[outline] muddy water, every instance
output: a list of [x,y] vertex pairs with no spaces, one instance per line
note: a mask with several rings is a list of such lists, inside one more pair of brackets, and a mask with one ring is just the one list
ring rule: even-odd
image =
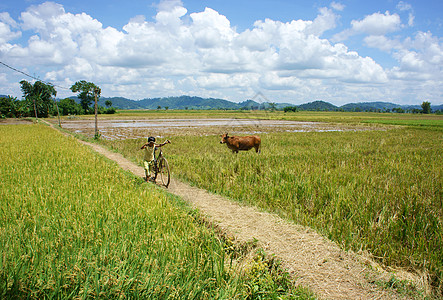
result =
[[[98,120],[98,129],[102,137],[106,139],[115,139],[138,138],[145,137],[149,135],[161,137],[173,135],[205,135],[220,134],[226,132],[233,134],[251,134],[279,132],[337,131],[364,130],[354,126],[339,124],[277,120],[237,119],[138,119],[134,120],[114,119]],[[71,131],[89,136],[94,136],[95,124],[94,120],[65,120],[61,123],[62,127]]]

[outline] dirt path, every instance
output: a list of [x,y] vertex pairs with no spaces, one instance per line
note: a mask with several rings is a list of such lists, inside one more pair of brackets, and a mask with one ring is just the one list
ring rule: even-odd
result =
[[[311,229],[288,222],[272,214],[259,211],[257,208],[241,205],[225,198],[188,185],[173,178],[168,189],[169,192],[179,196],[196,208],[213,224],[217,225],[240,241],[246,241],[258,240],[258,246],[263,248],[267,253],[271,253],[281,260],[283,265],[290,273],[297,284],[308,287],[323,299],[405,299],[404,295],[400,296],[391,291],[379,288],[374,282],[378,280],[389,280],[391,274],[383,270],[371,261],[353,253],[341,250],[337,245],[323,237]],[[143,168],[126,159],[120,154],[112,152],[96,144],[79,141],[84,144],[90,146],[93,150],[114,161],[122,168],[140,177],[144,176]]]

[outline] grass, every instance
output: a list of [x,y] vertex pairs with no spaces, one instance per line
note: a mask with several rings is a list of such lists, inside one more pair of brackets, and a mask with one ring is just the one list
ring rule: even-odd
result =
[[[281,297],[289,299],[302,298],[312,298],[312,294],[302,288],[294,288],[288,279],[281,279],[281,272],[269,269],[260,273],[240,272],[230,265],[226,242],[212,230],[196,222],[196,214],[177,198],[123,171],[114,163],[96,154],[91,150],[43,125],[2,125],[0,129],[1,162],[0,171],[0,299],[81,298],[134,298],[167,299],[175,298],[218,299],[246,298],[255,299],[263,296],[274,299]],[[269,278],[271,271],[276,275],[260,286],[259,293],[248,287],[248,276]],[[265,260],[258,259],[257,264]]]
[[[234,155],[223,145],[219,145],[219,136],[184,136],[164,137],[173,140],[165,152],[175,175],[198,186],[239,201],[267,209],[295,222],[313,227],[345,248],[357,251],[367,250],[382,263],[429,274],[429,280],[438,293],[442,294],[443,280],[443,247],[443,206],[442,181],[443,159],[443,137],[440,130],[420,130],[413,126],[385,131],[341,132],[277,133],[262,135],[262,154],[258,155],[251,151]],[[141,161],[141,157],[136,150],[143,140],[103,141],[136,161]]]
[[367,123],[380,124],[387,125],[398,125],[405,126],[414,127],[422,129],[427,129],[443,131],[443,119],[433,118],[434,119],[429,118],[431,119],[404,119],[384,120],[380,119],[376,120],[366,120],[362,122]]

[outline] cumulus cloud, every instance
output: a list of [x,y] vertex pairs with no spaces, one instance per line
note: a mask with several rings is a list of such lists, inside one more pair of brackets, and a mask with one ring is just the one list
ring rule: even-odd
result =
[[21,37],[21,32],[12,29],[17,28],[17,23],[12,19],[8,13],[4,12],[0,14],[0,45],[4,45],[0,47],[0,49],[6,47],[6,43],[10,41],[18,38]]
[[[45,78],[66,86],[82,79],[95,82],[102,87],[103,94],[109,96],[121,95],[129,98],[140,99],[146,97],[183,94],[206,95],[242,100],[260,89],[289,97],[333,96],[335,89],[330,86],[342,86],[339,93],[350,96],[354,90],[349,85],[359,85],[361,93],[364,85],[381,85],[389,82],[390,78],[398,79],[412,71],[436,72],[431,67],[432,62],[441,64],[441,46],[435,37],[424,33],[408,40],[388,39],[385,34],[401,30],[400,16],[388,12],[372,14],[361,20],[352,21],[350,31],[341,33],[341,40],[359,33],[366,33],[365,44],[394,54],[399,63],[398,69],[386,70],[370,57],[363,57],[347,48],[344,43],[334,43],[322,37],[326,31],[336,28],[339,16],[335,13],[344,9],[342,4],[334,2],[328,7],[320,8],[314,20],[295,20],[284,22],[268,19],[256,21],[251,28],[238,32],[226,16],[209,7],[200,12],[188,12],[181,1],[171,0],[160,2],[153,20],[142,15],[135,16],[120,30],[110,27],[105,28],[99,21],[84,13],[74,14],[65,11],[62,5],[51,2],[29,7],[20,17],[20,22],[16,22],[5,13],[0,14],[0,41],[10,43],[0,46],[0,57],[9,59],[18,66],[36,66],[41,70],[45,70]],[[33,33],[24,45],[11,43],[20,33],[16,28]],[[366,94],[375,94],[371,88]],[[407,9],[404,3],[400,7]]]
[[419,73],[423,75],[426,75],[435,79],[443,80],[443,45],[438,38],[434,36],[429,32],[418,32],[414,38],[408,38],[403,41],[402,46],[399,50],[394,52],[394,57],[399,61],[400,65],[398,69],[396,69],[397,73],[405,73],[412,72]]
[[399,64],[391,70],[390,74],[396,78],[404,78],[408,77],[415,78],[422,78],[443,80],[443,46],[439,39],[428,32],[424,32],[418,31],[414,37],[409,37],[402,40],[397,37],[392,39],[385,36],[369,36],[365,38],[365,43],[370,47],[376,48],[391,54],[394,59],[398,61]]
[[372,35],[382,35],[387,33],[396,31],[400,29],[401,21],[399,15],[395,14],[390,14],[387,10],[384,14],[376,13],[368,16],[363,19],[364,20],[358,21],[353,20],[351,23],[353,31],[354,30],[357,32],[361,32]]
[[343,41],[354,35],[360,34],[375,35],[384,35],[388,33],[398,31],[401,27],[401,22],[400,18],[398,14],[391,14],[388,10],[383,14],[379,13],[375,13],[371,15],[366,16],[363,20],[351,20],[351,28],[341,32],[337,34],[333,37],[333,40],[338,41]]
[[334,28],[336,27],[337,16],[331,9],[324,7],[319,9],[320,14],[316,17],[312,23],[308,25],[307,32],[309,34],[313,34],[317,36],[321,36],[324,32]]

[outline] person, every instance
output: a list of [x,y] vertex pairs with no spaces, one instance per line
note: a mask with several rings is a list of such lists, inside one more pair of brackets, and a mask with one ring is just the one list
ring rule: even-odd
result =
[[149,138],[148,136],[148,142],[144,144],[144,145],[140,148],[145,150],[144,157],[144,163],[143,161],[145,171],[146,179],[146,181],[150,181],[154,182],[155,180],[155,174],[151,178],[151,176],[155,162],[156,159],[155,154],[156,149],[165,145],[172,143],[168,140],[161,144],[156,144],[155,141],[155,137],[150,136]]

